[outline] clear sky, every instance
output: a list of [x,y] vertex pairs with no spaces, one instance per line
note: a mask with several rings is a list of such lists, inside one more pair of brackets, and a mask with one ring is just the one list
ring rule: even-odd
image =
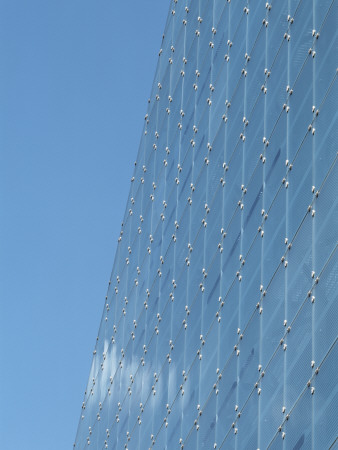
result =
[[169,4],[168,0],[0,0],[0,351],[0,450],[56,450],[72,448],[108,283],[136,156]]

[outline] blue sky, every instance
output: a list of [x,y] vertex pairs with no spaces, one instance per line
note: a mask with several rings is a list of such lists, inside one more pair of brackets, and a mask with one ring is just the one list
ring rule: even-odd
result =
[[2,450],[21,449],[48,450],[72,448],[109,278],[137,151],[168,8],[168,0],[121,1],[105,0],[0,0],[0,345],[1,353],[0,376],[0,446]]

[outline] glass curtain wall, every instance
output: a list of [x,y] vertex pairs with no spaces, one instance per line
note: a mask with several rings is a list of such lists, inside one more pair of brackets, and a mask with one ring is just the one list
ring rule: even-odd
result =
[[212,449],[327,449],[337,445],[337,322],[338,232],[337,203],[337,0],[294,0],[265,2],[249,0],[176,0],[171,1],[123,222],[96,343],[74,447],[102,449]]

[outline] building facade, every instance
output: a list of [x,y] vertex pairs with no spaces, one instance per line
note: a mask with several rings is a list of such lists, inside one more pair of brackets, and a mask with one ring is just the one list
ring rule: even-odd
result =
[[337,0],[273,0],[269,2],[246,0],[171,0],[138,154],[97,340],[74,447],[102,449],[213,449],[333,449],[338,432],[337,405],[337,310],[338,253],[337,248]]

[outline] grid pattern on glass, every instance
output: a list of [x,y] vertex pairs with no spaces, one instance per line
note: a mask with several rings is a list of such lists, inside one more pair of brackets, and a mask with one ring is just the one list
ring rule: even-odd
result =
[[74,447],[79,448],[297,448],[329,448],[337,437],[338,425],[334,411],[337,404],[337,294],[338,253],[337,248],[337,2],[333,0],[255,2],[247,0],[171,0],[170,6],[129,195],[103,311]]

